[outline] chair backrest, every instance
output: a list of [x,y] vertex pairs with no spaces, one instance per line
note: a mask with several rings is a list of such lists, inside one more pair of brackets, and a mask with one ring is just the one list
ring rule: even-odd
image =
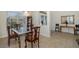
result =
[[55,27],[58,28],[59,28],[59,24],[55,24]]
[[59,26],[59,24],[56,24],[56,26]]
[[76,25],[76,27],[79,27],[79,25]]
[[27,18],[27,31],[32,30],[33,25],[32,22],[32,17],[30,16],[28,17]]
[[79,29],[79,25],[76,25],[76,29]]
[[40,31],[40,27],[34,27],[35,35],[35,39],[39,39]]
[[39,39],[40,31],[40,27],[33,27],[31,32],[27,33],[26,35],[26,39],[28,39],[30,41]]
[[7,26],[8,38],[13,38],[19,36],[17,34],[12,31],[10,26]]

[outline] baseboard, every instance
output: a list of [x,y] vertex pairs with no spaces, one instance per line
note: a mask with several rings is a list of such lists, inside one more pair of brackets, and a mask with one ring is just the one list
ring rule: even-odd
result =
[[40,35],[46,37],[50,38],[50,35],[47,35],[40,33]]
[[0,36],[0,38],[4,38],[9,36],[7,35],[2,35],[4,36]]

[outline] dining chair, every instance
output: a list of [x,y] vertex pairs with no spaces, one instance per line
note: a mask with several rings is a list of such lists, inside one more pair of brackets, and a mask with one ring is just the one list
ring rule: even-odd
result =
[[39,39],[40,31],[40,27],[33,27],[31,32],[26,33],[25,40],[25,49],[27,46],[27,42],[30,42],[31,44],[31,48],[33,48],[33,44],[37,42],[38,42],[38,49],[39,47]]
[[58,32],[60,31],[59,24],[55,24],[55,32],[59,31]]
[[76,35],[77,35],[79,31],[79,24],[74,26],[76,27],[74,33]]
[[9,26],[7,26],[8,38],[8,45],[10,48],[10,39],[13,39],[18,40],[16,38],[19,36],[15,33],[11,31],[11,27]]
[[33,26],[32,21],[32,16],[28,16],[27,19],[27,31],[31,30]]

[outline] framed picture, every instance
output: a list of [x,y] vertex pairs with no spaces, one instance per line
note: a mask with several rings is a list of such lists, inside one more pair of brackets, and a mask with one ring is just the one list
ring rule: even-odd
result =
[[61,24],[74,24],[74,15],[69,15],[67,16],[61,16]]
[[47,13],[42,11],[40,11],[40,15],[41,25],[47,25]]

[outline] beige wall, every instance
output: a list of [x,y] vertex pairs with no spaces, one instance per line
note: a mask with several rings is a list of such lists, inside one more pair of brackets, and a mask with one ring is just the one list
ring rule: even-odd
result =
[[75,24],[78,24],[79,22],[79,11],[51,11],[51,18],[52,16],[51,23],[51,30],[55,30],[55,24],[57,23],[61,24],[61,16],[71,15],[75,15]]
[[0,11],[0,38],[5,37],[7,36],[6,25],[6,18],[7,14],[6,16],[7,12],[4,12]]

